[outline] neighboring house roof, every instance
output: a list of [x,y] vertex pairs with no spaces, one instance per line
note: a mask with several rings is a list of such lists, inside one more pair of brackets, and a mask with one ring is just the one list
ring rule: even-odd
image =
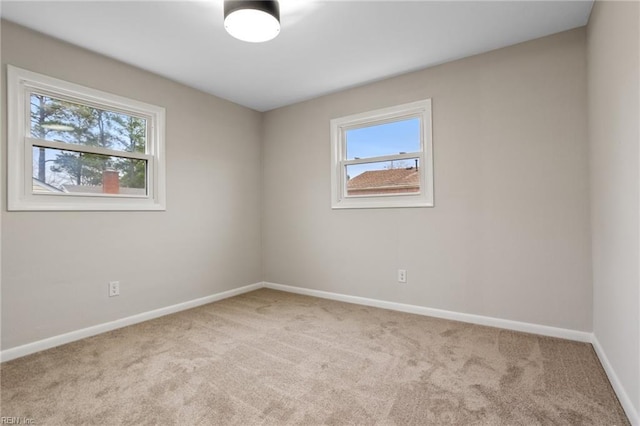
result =
[[[33,193],[41,193],[39,194],[55,192],[60,193],[79,193],[92,194],[103,193],[103,185],[63,185],[59,188],[46,183],[34,177],[32,180],[32,189]],[[119,194],[129,195],[146,196],[146,188],[137,188],[119,187]]]
[[347,190],[350,195],[373,193],[418,192],[420,187],[420,177],[417,169],[413,167],[409,168],[404,168],[368,171],[362,173],[347,182]]
[[41,193],[60,192],[64,192],[64,191],[60,189],[46,183],[34,177],[33,179],[32,177],[32,193]]
[[[67,192],[72,193],[80,193],[91,194],[98,193],[103,194],[103,185],[63,185],[63,189]],[[119,187],[119,194],[128,195],[134,195],[143,196],[147,195],[145,188],[139,188]]]

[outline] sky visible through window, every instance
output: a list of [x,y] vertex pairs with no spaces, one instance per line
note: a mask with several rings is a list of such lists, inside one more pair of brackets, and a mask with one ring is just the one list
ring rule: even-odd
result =
[[[373,157],[403,153],[420,152],[420,119],[416,117],[399,121],[349,130],[346,131],[346,156],[348,160],[369,158]],[[415,166],[415,160],[398,160],[354,165],[349,167],[349,178],[353,178],[366,171],[373,170],[382,170],[392,168],[405,168]]]

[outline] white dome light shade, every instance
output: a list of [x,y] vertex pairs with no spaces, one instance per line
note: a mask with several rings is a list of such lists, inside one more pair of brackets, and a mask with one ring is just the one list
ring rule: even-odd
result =
[[230,35],[240,40],[248,42],[264,42],[274,38],[280,33],[279,10],[278,2],[273,0],[267,1],[258,1],[226,0],[224,5],[225,9],[224,13],[225,17],[224,24],[225,28]]

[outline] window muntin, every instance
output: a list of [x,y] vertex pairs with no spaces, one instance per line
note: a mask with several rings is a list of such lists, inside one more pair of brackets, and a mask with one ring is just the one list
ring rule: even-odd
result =
[[8,210],[165,210],[164,108],[159,107],[77,85],[14,67],[8,66],[9,157]]
[[431,131],[431,101],[426,100],[331,120],[332,149],[332,208],[433,207],[433,173]]

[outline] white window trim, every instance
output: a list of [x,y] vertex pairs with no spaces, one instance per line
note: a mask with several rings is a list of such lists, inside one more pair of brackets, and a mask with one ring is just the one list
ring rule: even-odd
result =
[[[377,110],[352,115],[331,120],[331,183],[332,209],[376,208],[434,207],[433,162],[431,107],[431,99],[419,101]],[[346,142],[345,137],[346,131],[350,129],[389,122],[418,116],[421,120],[421,151],[417,153],[400,154],[353,160],[346,160]],[[405,194],[384,194],[372,196],[346,196],[346,165],[401,159],[404,158],[418,158],[421,166],[420,177],[420,192]]]
[[[7,64],[8,154],[8,211],[113,211],[166,210],[165,141],[165,109],[157,106],[104,92],[15,67]],[[147,153],[121,153],[128,158],[137,158],[147,160],[147,196],[87,194],[32,194],[32,148],[33,144],[50,148],[109,155],[116,155],[113,151],[98,147],[81,146],[30,138],[28,117],[30,100],[28,94],[31,90],[75,101],[84,104],[126,113],[145,118],[147,122]]]

